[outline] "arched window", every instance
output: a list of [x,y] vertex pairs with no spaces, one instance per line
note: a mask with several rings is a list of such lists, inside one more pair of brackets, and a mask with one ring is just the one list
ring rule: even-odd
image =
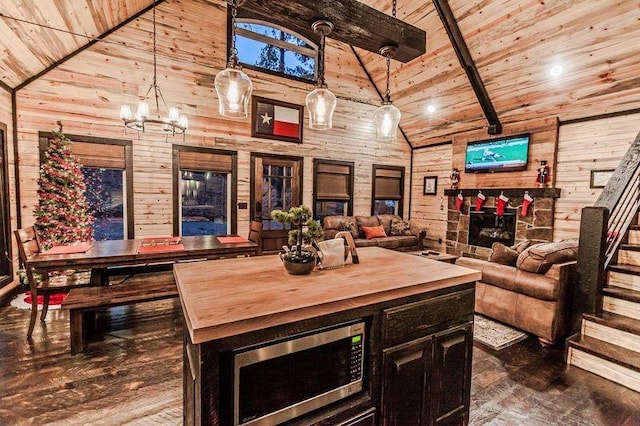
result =
[[241,64],[246,67],[305,81],[315,81],[315,74],[318,50],[317,45],[311,41],[285,28],[267,22],[250,19],[237,18],[236,46]]

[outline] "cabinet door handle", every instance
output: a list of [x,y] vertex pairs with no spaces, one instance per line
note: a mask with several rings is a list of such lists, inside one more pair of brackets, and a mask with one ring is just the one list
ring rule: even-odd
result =
[[396,359],[395,362],[396,368],[397,370],[401,368],[405,365],[422,358],[424,353],[424,350],[420,350],[412,353],[400,358]]

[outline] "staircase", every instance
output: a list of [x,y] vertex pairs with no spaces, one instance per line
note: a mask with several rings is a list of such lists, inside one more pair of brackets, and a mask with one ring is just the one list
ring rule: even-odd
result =
[[[640,393],[640,225],[638,221],[638,202],[640,194],[640,133],[616,172],[619,176],[608,190],[609,184],[603,190],[603,194],[596,204],[611,213],[604,234],[608,236],[595,244],[606,246],[606,254],[598,263],[605,278],[605,283],[598,283],[595,312],[582,313],[582,317],[579,337],[568,341],[567,364],[586,370],[636,391]],[[583,235],[589,236],[589,232],[583,233],[583,227],[590,225],[583,221],[581,226],[580,245],[594,243],[593,241],[583,240]],[[584,266],[596,267],[585,261]],[[579,261],[578,268],[582,268]]]

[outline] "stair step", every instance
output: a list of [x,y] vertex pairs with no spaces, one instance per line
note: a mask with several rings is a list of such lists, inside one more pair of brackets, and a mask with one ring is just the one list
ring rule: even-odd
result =
[[586,337],[582,337],[579,341],[569,341],[568,364],[585,370],[627,387],[637,392],[640,392],[640,358],[637,352],[630,351],[624,348],[594,339]]
[[617,264],[615,265],[610,265],[608,269],[610,271],[618,272],[627,274],[640,276],[640,266],[624,264]]
[[635,319],[625,316],[609,312],[603,312],[599,315],[587,314],[583,314],[583,318],[603,325],[630,333],[640,335],[640,320]]
[[604,295],[603,300],[603,308],[605,311],[628,317],[635,319],[640,320],[640,306],[636,303],[619,298],[610,296]]
[[638,224],[632,224],[634,225],[630,225],[629,228],[631,230],[640,230],[640,225]]
[[636,251],[640,251],[640,244],[620,244],[619,249],[621,250]]
[[582,336],[598,339],[611,344],[618,345],[630,350],[637,352],[637,357],[640,358],[640,320],[635,319],[607,312],[597,315],[591,315],[587,314],[583,315],[582,330]]
[[618,298],[632,302],[636,303],[640,303],[640,291],[637,291],[625,288],[613,286],[608,286],[603,288],[602,292],[605,295]]
[[632,227],[629,229],[628,236],[628,242],[629,244],[633,244],[635,245],[640,244],[640,226],[636,225],[636,228]]
[[624,272],[619,272],[619,270],[615,270],[609,269],[608,274],[608,285],[611,286],[629,289],[630,290],[640,291],[640,275],[631,274]]
[[579,340],[569,342],[569,346],[572,347],[577,348],[583,351],[620,365],[640,373],[640,354],[632,350],[588,336],[581,336]]

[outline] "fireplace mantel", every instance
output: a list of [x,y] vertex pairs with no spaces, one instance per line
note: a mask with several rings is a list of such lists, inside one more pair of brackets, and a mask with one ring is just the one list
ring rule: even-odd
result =
[[444,191],[444,195],[449,196],[457,196],[460,192],[464,196],[476,196],[480,190],[485,196],[498,196],[503,194],[507,197],[523,197],[526,191],[532,197],[560,198],[561,188],[473,188],[471,189],[447,189]]

